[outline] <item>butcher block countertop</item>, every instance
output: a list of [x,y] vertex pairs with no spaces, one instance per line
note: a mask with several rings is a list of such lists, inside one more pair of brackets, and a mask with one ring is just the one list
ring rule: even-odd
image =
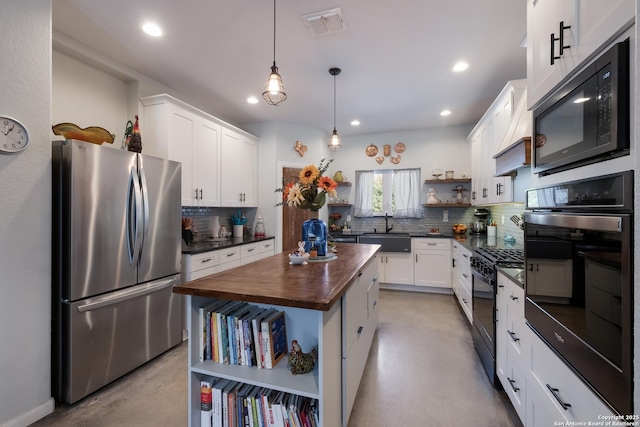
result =
[[339,300],[367,263],[372,262],[381,245],[371,244],[356,244],[342,243],[337,246],[337,258],[329,261],[312,261],[305,265],[289,265],[288,253],[281,253],[249,264],[194,280],[174,287],[173,292],[179,294],[233,300],[327,311]]

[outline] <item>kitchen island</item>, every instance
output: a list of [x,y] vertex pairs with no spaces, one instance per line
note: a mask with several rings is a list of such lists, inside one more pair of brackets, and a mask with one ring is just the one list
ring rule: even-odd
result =
[[[308,265],[290,265],[287,253],[278,254],[249,264],[191,281],[175,287],[173,292],[188,296],[190,333],[188,362],[189,368],[189,426],[200,426],[200,380],[205,378],[228,379],[317,400],[320,426],[346,426],[378,322],[378,291],[376,255],[380,245],[340,244],[336,259],[318,262],[310,261]],[[199,355],[201,328],[199,324],[200,309],[217,300],[242,301],[264,307],[272,307],[285,312],[286,327],[288,343],[296,339],[307,353],[313,348],[317,349],[318,359],[312,372],[301,375],[292,375],[287,368],[287,357],[269,369],[218,363],[210,360],[201,361]]]

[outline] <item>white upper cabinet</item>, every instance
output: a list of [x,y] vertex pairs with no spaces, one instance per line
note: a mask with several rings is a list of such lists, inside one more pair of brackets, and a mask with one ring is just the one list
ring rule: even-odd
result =
[[527,75],[528,109],[532,108],[553,91],[558,84],[577,70],[578,66],[586,62],[604,46],[632,24],[635,16],[635,1],[629,0],[585,1],[577,0],[528,0],[527,7]]
[[168,95],[164,94],[140,99],[144,107],[142,121],[143,153],[180,162],[182,166],[182,206],[232,207],[241,206],[257,206],[257,175],[257,138],[211,116]]
[[222,136],[221,164],[222,180],[223,184],[221,189],[222,197],[222,205],[229,207],[250,207],[257,206],[257,141],[231,129],[223,129]]
[[509,81],[472,131],[468,138],[471,146],[472,172],[472,204],[479,205],[512,202],[513,198],[512,180],[511,176],[501,177],[496,177],[496,166],[494,156],[499,150],[513,117],[514,106],[523,95],[526,84],[526,79]]

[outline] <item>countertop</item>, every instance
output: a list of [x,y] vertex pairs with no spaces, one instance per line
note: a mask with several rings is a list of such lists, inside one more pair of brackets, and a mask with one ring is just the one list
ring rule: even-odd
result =
[[362,270],[366,264],[373,261],[376,252],[380,249],[380,245],[366,244],[345,244],[339,246],[337,256],[334,260],[321,262],[310,262],[306,265],[289,265],[288,253],[281,253],[249,264],[191,281],[174,287],[173,292],[179,294],[279,305],[327,311],[338,301]]
[[501,249],[524,249],[524,245],[518,243],[505,241],[504,238],[489,238],[485,235],[487,234],[477,235],[470,234],[460,235],[455,234],[452,238],[456,241],[460,243],[468,249],[472,251],[476,248],[483,247],[487,247]]
[[512,281],[519,286],[524,289],[525,272],[525,268],[517,268],[497,267],[498,271],[504,274],[508,278]]
[[246,236],[244,237],[232,238],[234,237],[219,239],[213,239],[198,241],[189,245],[185,244],[184,239],[182,242],[182,254],[188,255],[192,255],[204,252],[212,251],[240,245],[272,239],[274,239],[274,236],[267,236],[263,238],[256,238],[252,236]]

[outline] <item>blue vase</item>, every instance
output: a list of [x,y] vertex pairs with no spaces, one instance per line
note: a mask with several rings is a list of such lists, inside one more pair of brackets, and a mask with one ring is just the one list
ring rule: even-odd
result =
[[312,218],[304,222],[302,226],[302,239],[305,244],[305,252],[310,252],[312,247],[316,247],[319,256],[327,256],[327,224],[319,218]]

